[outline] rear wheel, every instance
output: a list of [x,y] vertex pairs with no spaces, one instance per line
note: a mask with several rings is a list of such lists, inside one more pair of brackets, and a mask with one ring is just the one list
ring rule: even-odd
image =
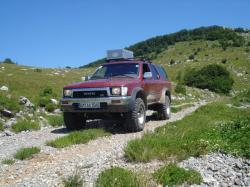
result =
[[146,108],[144,102],[141,98],[136,98],[136,99],[132,108],[130,112],[128,112],[125,116],[125,124],[124,124],[127,131],[131,132],[135,132],[143,130],[145,124],[146,114]]
[[82,114],[80,113],[64,112],[63,114],[64,118],[64,122],[67,129],[70,130],[78,130],[82,129],[85,125],[86,124],[86,120]]
[[169,96],[166,95],[165,98],[165,103],[161,104],[157,107],[158,117],[161,120],[165,120],[170,119],[171,115],[171,105]]

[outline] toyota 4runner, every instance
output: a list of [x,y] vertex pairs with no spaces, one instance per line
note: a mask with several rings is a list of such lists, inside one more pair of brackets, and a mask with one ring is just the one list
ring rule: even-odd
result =
[[158,112],[158,118],[164,120],[169,119],[171,114],[170,110],[171,96],[171,84],[163,67],[152,63],[148,61],[134,59],[131,51],[122,49],[120,50],[109,50],[107,56],[107,62],[101,66],[90,76],[83,82],[76,83],[63,87],[63,96],[61,100],[61,107],[63,112],[65,125],[70,130],[77,130],[83,128],[87,119],[110,119],[117,118],[122,122],[127,131],[133,132],[143,130],[146,118],[146,110],[153,110]]

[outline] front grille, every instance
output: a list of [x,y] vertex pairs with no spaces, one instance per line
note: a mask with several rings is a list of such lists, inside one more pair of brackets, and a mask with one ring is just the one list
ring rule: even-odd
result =
[[94,98],[107,97],[108,95],[107,96],[107,91],[103,90],[99,90],[101,91],[74,91],[73,94],[73,98]]

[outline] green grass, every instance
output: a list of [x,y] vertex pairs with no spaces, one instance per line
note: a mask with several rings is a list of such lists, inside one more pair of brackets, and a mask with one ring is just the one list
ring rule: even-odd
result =
[[22,131],[31,130],[39,130],[40,128],[40,126],[38,121],[32,121],[34,122],[27,120],[22,120],[20,121],[19,121],[15,124],[12,126],[12,130],[17,133]]
[[[169,160],[177,160],[177,161],[185,159],[191,156],[198,156],[207,153],[212,150],[214,146],[213,144],[218,136],[210,133],[213,129],[217,127],[216,123],[217,124],[226,123],[238,117],[245,117],[250,115],[250,110],[244,110],[231,107],[227,107],[224,101],[213,103],[202,107],[190,115],[181,120],[174,122],[170,123],[167,125],[156,129],[155,133],[147,133],[140,139],[130,141],[125,149],[125,154],[127,158],[131,161],[139,161],[146,162],[152,159]],[[239,141],[238,143],[245,143],[245,141],[249,140],[241,130],[241,134],[247,139],[243,142]],[[238,150],[243,156],[245,150],[239,148]],[[223,149],[224,145],[220,144],[216,146]]]
[[[21,66],[13,64],[0,64],[0,67],[5,67],[6,70],[0,71],[0,85],[5,85],[9,88],[9,92],[14,100],[18,101],[19,96],[24,96],[31,100],[33,103],[38,105],[38,102],[41,96],[41,92],[48,87],[52,88],[54,95],[57,100],[61,97],[62,87],[69,84],[73,82],[81,81],[81,77],[89,74],[94,71],[94,68],[72,69],[46,68],[39,68],[42,70],[38,72],[34,68],[26,66]],[[56,76],[57,71],[59,73]]]
[[233,103],[235,106],[239,106],[243,104],[248,104],[246,103],[250,104],[250,89],[246,90],[240,93],[233,98]]
[[75,175],[68,176],[68,177],[63,179],[63,183],[64,187],[82,187],[84,183],[82,177],[77,173],[73,174]]
[[156,171],[153,175],[155,179],[157,182],[158,183],[164,186],[172,186],[181,185],[185,183],[185,185],[199,184],[202,182],[202,178],[200,174],[194,170],[186,170],[177,166],[173,164],[171,164],[169,165],[163,166],[163,167]]
[[21,108],[22,107],[18,104],[18,100],[15,98],[11,98],[7,96],[7,95],[0,92],[0,111],[4,109],[5,108],[12,111],[16,112],[20,110]]
[[13,159],[4,159],[2,162],[2,164],[9,165],[11,165],[15,163],[15,160]]
[[47,145],[52,147],[59,148],[67,147],[76,144],[82,144],[86,143],[91,140],[95,139],[99,137],[108,136],[111,134],[102,129],[86,129],[88,130],[76,131],[69,133],[69,135],[62,137],[60,137],[54,140],[50,141],[47,142]]
[[3,131],[4,129],[4,127],[1,121],[0,122],[0,131]]
[[35,154],[36,154],[40,152],[40,148],[36,147],[32,147],[28,148],[23,148],[19,150],[15,153],[14,158],[21,160],[28,159],[26,158],[30,158]]
[[101,174],[100,173],[96,182],[96,187],[108,187],[106,186],[113,187],[136,187],[140,186],[136,176],[134,173],[128,170],[121,168],[117,167],[113,167],[113,168],[105,170]]
[[46,119],[47,119],[49,124],[54,127],[58,127],[63,125],[64,123],[63,116],[61,115],[49,115],[51,116],[47,116]]
[[226,152],[237,156],[241,156],[246,158],[249,159],[250,157],[250,144],[249,146],[250,138],[250,118],[249,116],[247,117],[243,117],[235,119],[232,121],[218,124],[215,128],[207,132],[207,137],[210,141],[209,147],[210,145],[211,149],[211,150],[220,151]]

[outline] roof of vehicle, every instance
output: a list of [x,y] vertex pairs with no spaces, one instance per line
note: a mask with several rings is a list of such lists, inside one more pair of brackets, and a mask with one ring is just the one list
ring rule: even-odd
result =
[[126,59],[122,60],[117,60],[107,61],[107,62],[103,64],[107,65],[105,64],[112,64],[127,63],[152,63],[152,62],[145,60],[136,59],[132,59],[128,60],[129,59]]

